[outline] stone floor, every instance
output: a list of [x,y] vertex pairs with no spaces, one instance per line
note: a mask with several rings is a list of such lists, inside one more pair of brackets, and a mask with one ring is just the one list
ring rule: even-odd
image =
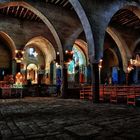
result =
[[38,98],[34,98],[14,99],[5,100],[0,98],[0,140],[21,140],[25,139],[34,140],[90,140],[140,140],[140,107],[135,107],[122,105],[104,104],[93,104],[92,102],[88,101],[69,99],[47,98]]

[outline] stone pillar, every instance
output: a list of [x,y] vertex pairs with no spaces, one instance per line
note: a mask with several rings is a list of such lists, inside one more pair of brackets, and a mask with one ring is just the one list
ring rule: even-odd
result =
[[63,53],[64,53],[64,57],[63,60],[64,58],[62,65],[62,83],[61,88],[62,98],[68,98],[68,63],[72,60],[73,56],[72,45],[68,45],[70,46],[64,47],[65,49]]
[[68,82],[67,73],[67,65],[65,62],[62,67],[62,83],[61,88],[62,98],[67,98]]
[[53,67],[53,84],[56,84],[56,62],[54,62]]
[[99,70],[98,63],[93,63],[91,64],[92,74],[92,85],[93,99],[94,104],[95,103],[99,103]]
[[50,65],[50,84],[53,84],[54,74],[54,62],[51,62]]
[[92,65],[88,64],[87,69],[86,73],[87,72],[86,74],[87,78],[87,83],[90,84],[91,84],[92,77],[91,76],[91,66]]

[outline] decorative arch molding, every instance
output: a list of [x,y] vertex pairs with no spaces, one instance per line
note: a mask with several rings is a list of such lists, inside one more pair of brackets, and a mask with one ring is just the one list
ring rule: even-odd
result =
[[16,47],[14,42],[9,35],[2,31],[0,31],[0,36],[5,42],[10,49],[12,53],[12,59],[16,58],[15,57],[15,53]]
[[119,35],[119,31],[118,33],[114,28],[108,27],[106,30],[106,32],[110,35],[117,45],[121,55],[123,64],[123,68],[125,72],[126,72],[128,64],[128,59],[131,58],[132,55],[131,54],[126,43],[123,38]]
[[[26,45],[25,46],[24,50],[27,48],[25,47],[31,46],[32,46],[32,45],[36,47],[40,50],[41,50],[41,51],[44,55],[45,59],[45,63],[49,61],[51,64],[51,60],[52,61],[56,59],[56,55],[55,50],[51,43],[45,38],[41,36],[37,36],[39,37],[35,37],[28,41]],[[47,63],[46,66],[47,68]]]
[[0,8],[3,8],[9,6],[7,7],[14,6],[18,6],[16,5],[21,6],[22,6],[28,9],[39,17],[46,25],[50,30],[50,31],[52,34],[55,40],[59,50],[60,54],[60,63],[64,62],[63,61],[64,56],[63,55],[63,51],[61,42],[59,37],[55,29],[48,19],[46,18],[48,17],[46,17],[38,10],[29,4],[25,2],[21,1],[19,2],[15,1],[17,2],[7,2],[0,5]]
[[86,62],[90,63],[88,61],[88,48],[87,43],[83,40],[81,39],[77,39],[75,42],[76,45],[81,48],[81,49],[85,55],[86,57]]
[[85,12],[83,8],[78,0],[69,0],[69,1],[73,7],[77,14],[82,24],[86,37],[86,38],[88,45],[88,54],[90,61],[90,62],[95,63],[97,61],[95,57],[95,55],[96,51],[95,53],[94,39],[92,29],[88,19]]
[[29,63],[28,65],[27,63],[27,68],[25,69],[29,69],[32,64],[34,66],[37,71],[38,69],[38,65],[35,63]]

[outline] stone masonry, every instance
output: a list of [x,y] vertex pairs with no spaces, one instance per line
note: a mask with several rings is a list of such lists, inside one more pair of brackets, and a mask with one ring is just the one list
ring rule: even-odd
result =
[[45,98],[35,98],[14,99],[0,100],[0,136],[2,140],[24,140],[22,139],[31,140],[90,140],[138,140],[140,136],[140,108],[136,107],[128,106],[124,105],[102,104],[93,104],[92,102],[83,100],[69,99]]

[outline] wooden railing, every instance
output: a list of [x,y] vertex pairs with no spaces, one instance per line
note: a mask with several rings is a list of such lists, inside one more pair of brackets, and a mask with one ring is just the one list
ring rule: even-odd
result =
[[[136,99],[139,98],[140,100],[140,86],[117,86],[119,85],[113,86],[109,85],[105,86],[106,85],[101,85],[100,88],[100,102],[106,102],[115,103],[119,103],[121,101],[123,103],[127,103],[129,105],[134,105],[135,107],[136,103]],[[80,89],[80,99],[87,99],[91,100],[93,99],[92,90],[91,86],[84,86],[83,86],[81,91]]]

